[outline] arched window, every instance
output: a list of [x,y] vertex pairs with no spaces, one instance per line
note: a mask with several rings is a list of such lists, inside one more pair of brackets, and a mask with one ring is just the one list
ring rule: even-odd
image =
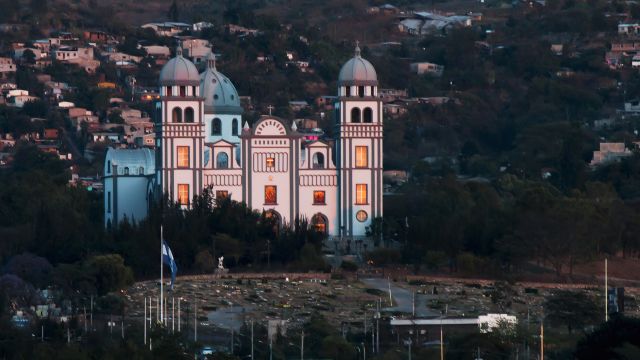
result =
[[172,116],[173,122],[181,123],[182,121],[182,111],[179,107],[175,107],[172,112]]
[[361,112],[359,108],[353,108],[351,111],[351,121],[354,123],[360,123],[361,121]]
[[351,96],[351,88],[350,86],[346,86],[345,91],[346,89],[345,93],[347,97]]
[[110,173],[111,171],[111,162],[109,159],[107,162],[107,173]]
[[223,169],[225,169],[229,167],[228,155],[226,153],[222,152],[218,154],[216,160],[216,168]]
[[264,212],[264,218],[267,223],[272,225],[273,227],[273,231],[274,233],[278,233],[280,229],[281,225],[281,217],[279,213],[276,211],[271,209]]
[[364,109],[363,114],[363,122],[366,123],[372,123],[373,116],[372,109],[368,107]]
[[324,234],[326,234],[328,229],[328,223],[327,219],[323,214],[319,213],[315,215],[312,218],[311,222],[314,229],[318,232]]
[[124,167],[124,175],[129,175],[129,169],[128,167]]
[[364,97],[365,95],[365,87],[363,86],[358,86],[358,93],[359,97]]
[[173,90],[172,86],[168,86],[167,89],[166,94],[167,92],[167,96],[172,96],[172,90]]
[[324,168],[324,156],[322,153],[318,152],[315,152],[313,156],[312,165],[314,169]]
[[215,136],[217,135],[221,135],[221,130],[222,126],[221,121],[219,118],[215,118],[212,120],[211,131],[211,135]]
[[180,97],[185,97],[186,95],[186,87],[184,86],[180,86],[179,89],[180,93]]
[[193,123],[194,121],[194,112],[193,108],[189,107],[186,109],[185,110],[185,122],[188,123]]
[[139,175],[143,175],[144,173],[144,167],[139,167],[139,171],[138,169]]
[[375,96],[375,90],[374,90],[375,88],[376,87],[372,86],[370,88],[370,94],[371,96]]
[[238,121],[235,117],[232,122],[232,135],[234,136],[238,136]]

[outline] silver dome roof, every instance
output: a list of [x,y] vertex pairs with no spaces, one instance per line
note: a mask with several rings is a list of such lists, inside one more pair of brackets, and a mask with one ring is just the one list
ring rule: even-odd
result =
[[168,61],[161,70],[160,75],[159,82],[161,86],[181,85],[188,86],[194,86],[198,85],[200,80],[198,70],[192,62],[182,56],[182,50],[180,46],[178,46],[175,57]]
[[354,57],[347,61],[342,67],[339,74],[338,85],[344,85],[348,86],[355,85],[376,86],[378,84],[376,71],[372,64],[361,56],[359,47],[357,44]]
[[216,69],[215,55],[212,52],[207,55],[207,68],[200,76],[201,95],[205,98],[204,103],[204,107],[205,113],[228,114],[242,114],[243,110],[240,105],[240,100],[236,89],[232,82],[223,74]]

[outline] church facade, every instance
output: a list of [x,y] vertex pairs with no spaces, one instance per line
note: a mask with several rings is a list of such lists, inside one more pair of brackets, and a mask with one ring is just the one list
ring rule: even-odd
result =
[[156,105],[156,149],[109,149],[106,156],[104,173],[105,225],[116,224],[126,218],[136,221],[146,217],[149,205],[163,194],[188,209],[193,198],[209,187],[216,198],[223,197],[245,203],[254,210],[262,211],[283,223],[293,223],[296,218],[306,218],[318,230],[330,236],[364,237],[373,219],[383,215],[383,133],[382,104],[379,99],[377,75],[371,63],[361,57],[360,50],[356,47],[355,55],[342,66],[338,80],[338,94],[335,106],[337,138],[334,146],[321,140],[306,142],[294,123],[271,115],[264,115],[251,126],[243,119],[239,96],[232,82],[217,69],[214,55],[208,55],[206,70],[200,74],[193,63],[183,57],[181,51],[164,66],[160,74],[160,98]]

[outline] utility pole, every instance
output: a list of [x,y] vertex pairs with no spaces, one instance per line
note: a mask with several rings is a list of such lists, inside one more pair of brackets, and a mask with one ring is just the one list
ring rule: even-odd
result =
[[233,356],[234,352],[234,330],[232,326],[231,328],[231,353]]
[[197,342],[197,299],[195,299],[194,302],[194,342]]
[[416,295],[414,290],[412,293],[412,315],[414,319],[416,315],[415,307],[416,309],[416,304],[415,299],[416,301]]
[[178,332],[181,332],[181,298],[178,298]]
[[301,360],[305,359],[304,358],[304,339],[305,333],[304,335],[304,330],[302,330],[301,337]]
[[87,305],[83,306],[84,316],[84,322],[83,320],[84,324],[84,330],[86,334],[87,330],[87,317],[86,306]]
[[544,329],[543,324],[541,321],[540,336],[541,341],[540,346],[540,360],[544,360]]
[[443,335],[443,330],[441,325],[440,330],[440,360],[444,360],[444,352]]
[[143,321],[144,325],[144,345],[148,344],[147,343],[147,299],[145,296],[144,301],[144,317]]
[[250,321],[251,325],[251,359],[254,360],[254,332],[253,323],[253,319]]
[[172,333],[175,333],[175,299],[176,298],[172,297]]
[[93,329],[93,297],[91,294],[90,301],[90,327],[93,332],[94,327]]
[[44,342],[44,327],[42,324],[41,329],[41,342]]
[[608,260],[609,259],[605,258],[605,322],[609,321],[608,320]]

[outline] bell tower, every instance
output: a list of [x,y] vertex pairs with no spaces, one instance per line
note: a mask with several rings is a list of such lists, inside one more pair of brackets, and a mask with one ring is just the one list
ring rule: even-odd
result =
[[159,80],[160,90],[160,98],[156,105],[156,180],[160,193],[168,196],[171,201],[179,202],[185,209],[190,206],[194,196],[200,194],[202,187],[202,158],[204,141],[203,136],[203,99],[200,94],[200,76],[194,64],[182,56],[182,47],[178,46],[175,57],[166,63],[161,71]]
[[372,64],[361,56],[360,47],[356,45],[354,56],[342,66],[338,81],[338,96],[335,107],[338,132],[337,155],[339,186],[338,201],[340,236],[365,236],[367,227],[371,225],[373,219],[382,216],[383,173],[383,136],[382,103],[378,96],[378,84],[376,72]]

